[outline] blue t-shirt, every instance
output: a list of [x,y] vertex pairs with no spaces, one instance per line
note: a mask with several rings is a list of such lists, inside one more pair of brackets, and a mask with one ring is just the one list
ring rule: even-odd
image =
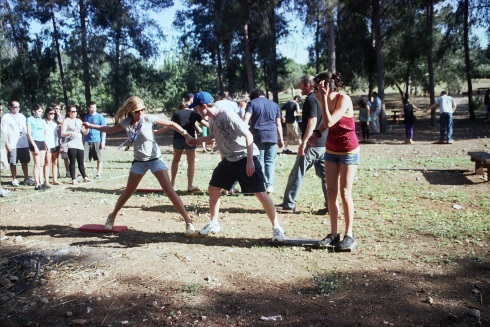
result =
[[[104,118],[101,114],[97,113],[93,114],[95,115],[87,114],[86,114],[84,118],[84,122],[88,122],[92,124],[104,126],[108,126],[107,125]],[[95,129],[91,128],[88,133],[85,137],[84,142],[101,142],[101,140],[102,132]]]
[[371,116],[377,114],[375,115],[379,115],[379,114],[381,110],[381,101],[379,97],[377,96],[373,98],[373,102],[371,103],[370,112]]
[[44,141],[44,122],[42,118],[37,118],[33,116],[32,116],[28,118],[27,117],[26,124],[31,127],[30,128],[30,132],[33,139],[33,140],[38,141]]
[[254,138],[254,143],[258,144],[265,143],[278,143],[278,133],[276,119],[281,118],[280,107],[274,102],[264,97],[258,97],[258,98],[251,100],[246,107],[246,112],[251,113],[250,122],[250,130]]

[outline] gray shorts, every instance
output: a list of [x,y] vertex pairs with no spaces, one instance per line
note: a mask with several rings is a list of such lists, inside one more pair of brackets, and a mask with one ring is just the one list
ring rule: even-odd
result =
[[10,165],[15,165],[19,162],[24,163],[29,163],[30,161],[30,156],[29,149],[28,147],[26,148],[15,148],[9,153],[8,154],[8,161]]
[[84,145],[84,161],[89,161],[94,160],[102,162],[103,161],[102,152],[100,148],[100,142],[85,142]]

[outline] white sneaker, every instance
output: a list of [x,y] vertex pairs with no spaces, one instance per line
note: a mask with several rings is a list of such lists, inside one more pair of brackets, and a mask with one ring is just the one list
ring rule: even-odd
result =
[[273,186],[269,186],[266,188],[266,192],[269,193],[273,193],[274,191],[274,187]]
[[105,230],[111,230],[113,229],[114,221],[115,223],[115,218],[111,216],[113,215],[111,214],[109,214],[105,223],[105,227],[104,225]]
[[221,227],[219,223],[217,224],[211,222],[207,224],[199,231],[200,236],[201,235],[207,235],[211,233],[216,233],[220,231],[221,231]]
[[31,186],[35,185],[35,182],[32,178],[28,178],[24,180],[24,184]]
[[195,229],[192,223],[188,223],[190,224],[186,224],[186,228],[185,235],[187,236],[191,236],[195,234]]
[[0,188],[0,197],[7,197],[12,195],[10,191],[2,188]]
[[277,241],[282,242],[284,239],[284,233],[283,229],[279,226],[277,227],[273,227],[272,236],[272,241]]
[[20,182],[16,179],[15,178],[12,182],[12,186],[16,186],[14,187],[20,186]]

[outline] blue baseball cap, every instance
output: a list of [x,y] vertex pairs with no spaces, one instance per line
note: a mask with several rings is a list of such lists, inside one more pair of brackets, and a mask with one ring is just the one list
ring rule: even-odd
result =
[[195,94],[194,97],[193,101],[191,105],[189,105],[189,108],[193,108],[198,105],[206,104],[214,102],[214,100],[211,94],[207,92],[202,91]]

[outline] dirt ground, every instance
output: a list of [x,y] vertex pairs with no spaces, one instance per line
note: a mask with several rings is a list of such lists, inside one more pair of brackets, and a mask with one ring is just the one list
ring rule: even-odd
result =
[[[396,233],[397,226],[386,219],[382,226],[362,215],[357,226],[359,246],[353,253],[337,253],[300,247],[274,247],[269,244],[270,226],[258,202],[244,196],[226,197],[221,204],[223,231],[215,236],[204,238],[187,238],[182,235],[184,224],[166,197],[156,194],[132,197],[116,222],[130,229],[120,234],[96,234],[79,232],[78,227],[87,223],[103,223],[124,184],[129,162],[123,162],[120,170],[99,181],[82,185],[75,189],[65,184],[44,192],[35,192],[25,185],[13,191],[14,197],[0,198],[1,227],[0,236],[0,326],[312,326],[490,326],[490,266],[488,229],[475,232],[477,240],[449,240],[442,245],[437,237],[414,230],[406,234]],[[403,129],[396,125],[390,133],[373,136],[371,144],[362,144],[362,159],[421,156],[463,157],[465,164],[450,175],[445,171],[414,171],[410,180],[405,170],[394,171],[392,184],[378,186],[389,188],[394,192],[405,183],[412,183],[415,173],[421,188],[428,188],[437,193],[456,189],[465,194],[489,194],[490,184],[472,172],[474,167],[466,153],[473,150],[490,150],[490,125],[480,122],[470,122],[461,115],[455,125],[455,143],[451,145],[432,145],[439,131],[417,126],[414,145],[401,145]],[[328,218],[306,210],[301,214],[280,215],[288,237],[323,238],[328,231]],[[200,228],[208,219],[207,196],[182,194],[182,199],[192,213],[196,228]],[[312,278],[331,271],[330,286],[338,286],[330,296],[318,295],[312,286]],[[356,213],[364,211],[375,217],[382,210],[374,193],[372,198],[357,199]],[[421,200],[416,204],[421,212],[438,211],[443,202]],[[8,171],[2,171],[2,187],[9,188]],[[110,137],[110,146],[116,148],[122,136]],[[271,196],[277,204],[280,200],[283,187]],[[354,188],[359,188],[370,179],[359,179]],[[208,160],[212,155],[198,153],[199,160]],[[278,179],[287,179],[287,174],[278,173]],[[167,142],[164,151],[171,152]],[[388,255],[380,256],[389,248]],[[365,171],[375,168],[361,167]]]

